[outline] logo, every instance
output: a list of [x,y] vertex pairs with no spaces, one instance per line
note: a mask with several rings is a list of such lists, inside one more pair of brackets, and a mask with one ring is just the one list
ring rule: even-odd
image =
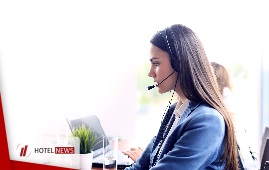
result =
[[20,150],[20,157],[29,157],[31,155],[31,151],[28,152],[28,155],[27,153],[28,145],[24,145],[24,146],[21,144],[19,144],[16,149],[17,150],[21,149]]
[[[60,146],[52,148],[47,148],[39,147],[31,148],[33,149],[33,153],[36,154],[75,154],[75,147],[71,146],[73,147],[58,147]],[[16,149],[17,150],[18,150],[20,157],[29,157],[31,154],[31,149],[29,149],[28,145],[19,144]]]

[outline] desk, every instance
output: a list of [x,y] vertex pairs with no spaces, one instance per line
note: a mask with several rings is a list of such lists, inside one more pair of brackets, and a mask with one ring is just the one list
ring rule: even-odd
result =
[[[118,144],[119,150],[125,151],[123,150],[129,150],[131,147],[131,141],[129,140],[120,139]],[[92,170],[103,170],[103,168],[100,168],[92,167]]]

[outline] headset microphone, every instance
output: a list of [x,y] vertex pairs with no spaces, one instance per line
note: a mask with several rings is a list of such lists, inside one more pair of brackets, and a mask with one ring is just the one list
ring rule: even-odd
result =
[[148,86],[148,90],[150,90],[154,88],[156,86],[154,85],[150,86]]
[[158,82],[156,86],[154,85],[148,86],[148,90],[150,90],[154,88],[162,83],[172,75],[175,71],[175,69],[171,74],[164,79],[159,83]]

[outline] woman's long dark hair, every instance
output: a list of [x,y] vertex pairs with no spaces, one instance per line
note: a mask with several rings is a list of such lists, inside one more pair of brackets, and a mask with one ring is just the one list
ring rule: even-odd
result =
[[179,74],[178,80],[180,84],[182,91],[187,98],[192,101],[197,101],[207,103],[220,112],[224,119],[226,126],[225,134],[226,144],[224,153],[221,160],[225,161],[226,165],[225,169],[232,170],[238,170],[237,151],[237,146],[233,123],[225,106],[213,72],[210,63],[207,58],[206,54],[202,45],[198,37],[192,30],[185,26],[177,24],[165,29],[168,41],[171,45],[173,55],[176,56],[176,60],[171,60],[172,67],[175,67]]

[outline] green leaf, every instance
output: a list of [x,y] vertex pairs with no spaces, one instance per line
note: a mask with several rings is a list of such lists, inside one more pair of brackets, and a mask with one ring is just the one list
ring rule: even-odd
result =
[[74,137],[78,137],[80,140],[80,154],[82,154],[91,153],[95,142],[96,142],[97,138],[97,136],[95,132],[91,128],[87,128],[84,123],[82,125],[75,127],[72,128],[72,136]]

